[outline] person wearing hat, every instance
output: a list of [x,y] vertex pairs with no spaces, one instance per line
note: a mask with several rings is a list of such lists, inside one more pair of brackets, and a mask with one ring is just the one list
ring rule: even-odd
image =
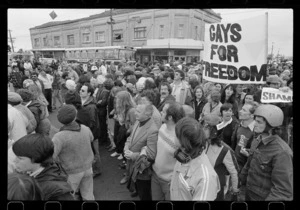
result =
[[[48,106],[47,107],[49,112],[52,112],[52,90],[53,76],[48,73],[46,73],[44,69],[42,69],[39,74],[38,79],[39,79],[43,82],[44,86],[44,92],[43,92],[48,102]],[[49,72],[48,70],[47,72]]]
[[23,101],[21,97],[18,93],[12,92],[8,92],[8,104],[12,105],[12,106],[18,110],[27,118],[28,122],[27,127],[26,125],[27,134],[29,134],[33,132],[36,129],[37,123],[33,114],[27,107],[21,104]]
[[71,186],[74,192],[80,191],[81,197],[85,200],[94,200],[93,187],[93,174],[92,165],[94,157],[91,145],[91,143],[94,139],[93,135],[90,129],[86,126],[75,121],[76,120],[77,112],[76,108],[72,105],[64,105],[59,109],[57,117],[58,121],[64,125],[60,129],[60,131],[53,136],[52,140],[54,144],[54,151],[53,158],[58,160],[68,175],[68,182]]
[[53,161],[54,145],[49,137],[41,134],[30,134],[23,137],[16,142],[12,146],[12,151],[16,156],[15,160],[15,164],[16,172],[25,173],[34,178],[38,183],[42,190],[44,196],[44,200],[74,200],[74,198],[71,186],[67,183],[67,175],[60,165]]
[[282,126],[284,116],[281,109],[274,105],[269,104],[265,104],[260,106],[254,111],[255,121],[254,130],[258,135],[251,145],[250,152],[249,150],[250,155],[245,166],[244,166],[240,175],[241,183],[246,186],[246,190],[245,201],[278,201],[293,200],[293,153],[288,144],[284,141],[276,134],[280,126]]

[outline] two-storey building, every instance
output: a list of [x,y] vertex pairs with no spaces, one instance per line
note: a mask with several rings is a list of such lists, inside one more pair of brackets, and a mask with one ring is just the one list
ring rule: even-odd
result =
[[33,51],[41,54],[45,57],[55,57],[53,58],[66,57],[74,53],[77,58],[93,58],[96,52],[97,47],[112,46],[128,46],[136,48],[136,59],[145,62],[156,60],[163,60],[167,62],[171,60],[183,60],[187,62],[196,61],[200,60],[200,54],[203,49],[204,33],[205,23],[221,22],[221,16],[210,9],[114,9],[112,12],[114,23],[111,31],[110,18],[110,11],[106,11],[100,14],[94,15],[84,18],[74,20],[62,21],[53,21],[30,29],[31,38]]

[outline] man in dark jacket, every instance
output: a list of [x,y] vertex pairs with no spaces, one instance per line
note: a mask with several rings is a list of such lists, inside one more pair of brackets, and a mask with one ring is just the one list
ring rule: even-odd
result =
[[74,200],[73,192],[71,187],[67,181],[67,175],[60,165],[54,162],[52,157],[54,152],[54,145],[50,138],[44,135],[38,134],[30,134],[23,137],[13,144],[12,149],[16,156],[15,165],[18,172],[26,173],[30,176],[35,178],[40,186],[44,195],[44,200]]
[[[100,129],[98,141],[100,147],[100,144],[105,144],[109,143],[108,141],[107,124],[106,120],[107,116],[107,109],[109,93],[111,92],[105,88],[110,84],[109,80],[107,83],[106,80],[103,84],[99,84],[98,89],[98,93],[97,91],[96,97],[98,112],[99,125]],[[111,79],[110,81],[113,83],[113,82]]]
[[168,82],[162,82],[159,89],[160,93],[160,99],[159,103],[157,107],[158,111],[160,111],[161,112],[165,104],[171,101],[174,101],[175,103],[175,99],[174,96],[171,95],[172,89]]
[[[94,139],[95,140],[99,138],[99,123],[98,112],[95,99],[93,96],[94,90],[90,83],[87,83],[83,84],[80,90],[80,95],[82,106],[78,111],[77,115],[77,119],[83,124],[89,127],[93,133]],[[95,176],[101,174],[101,170],[100,167],[101,163],[100,158],[98,145],[95,143],[98,141],[93,141],[93,151],[95,156],[95,160],[93,166],[94,177]]]

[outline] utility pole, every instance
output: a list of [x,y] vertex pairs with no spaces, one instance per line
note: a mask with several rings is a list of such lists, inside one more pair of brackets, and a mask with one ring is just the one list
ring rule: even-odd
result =
[[9,29],[8,28],[10,40],[12,48],[12,52],[14,52],[13,40],[16,38],[12,38],[11,35],[11,30]]
[[114,9],[110,9],[110,20],[106,23],[110,24],[111,28],[111,46],[113,46],[113,24],[115,24],[115,22],[112,17],[112,10]]
[[274,42],[272,42],[271,57],[271,61],[273,58],[273,46]]

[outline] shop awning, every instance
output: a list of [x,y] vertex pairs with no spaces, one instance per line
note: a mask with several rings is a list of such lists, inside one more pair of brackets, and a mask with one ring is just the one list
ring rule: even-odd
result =
[[202,42],[204,41],[189,39],[149,39],[151,40],[147,40],[147,44],[146,45],[141,47],[141,51],[143,49],[188,49],[203,50],[204,43]]

